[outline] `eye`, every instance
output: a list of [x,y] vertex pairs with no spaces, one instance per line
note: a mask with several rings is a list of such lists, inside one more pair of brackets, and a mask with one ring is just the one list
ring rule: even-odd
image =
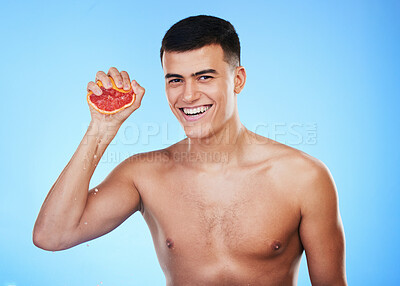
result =
[[167,82],[170,84],[176,84],[182,82],[182,80],[178,78],[174,78],[176,79],[172,79]]
[[199,80],[202,81],[206,81],[213,78],[212,76],[204,75],[203,75],[199,77]]

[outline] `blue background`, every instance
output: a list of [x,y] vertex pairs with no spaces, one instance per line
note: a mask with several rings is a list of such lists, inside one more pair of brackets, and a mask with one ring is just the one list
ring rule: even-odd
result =
[[[141,108],[126,121],[96,170],[90,185],[95,186],[123,159],[132,154],[165,147],[184,136],[167,105],[159,56],[160,41],[167,29],[177,21],[190,15],[210,14],[230,20],[236,28],[242,42],[242,64],[247,68],[248,78],[245,89],[238,97],[241,120],[249,129],[304,151],[322,160],[330,168],[339,192],[340,208],[346,235],[348,285],[400,285],[398,273],[400,252],[399,243],[399,101],[400,1],[225,1],[74,1],[1,1],[0,34],[1,145],[0,216],[0,285],[41,285],[165,285],[165,280],[157,261],[150,234],[141,215],[137,213],[108,235],[65,251],[53,253],[38,249],[32,244],[31,233],[39,209],[49,189],[76,149],[90,120],[86,99],[86,85],[99,69],[106,71],[112,66],[128,71],[147,91]],[[299,285],[310,285],[306,264],[303,258],[299,276]]]

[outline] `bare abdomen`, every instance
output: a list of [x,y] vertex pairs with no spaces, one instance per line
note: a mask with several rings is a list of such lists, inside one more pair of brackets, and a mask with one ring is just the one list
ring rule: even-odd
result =
[[167,286],[205,285],[210,286],[223,286],[256,285],[265,286],[269,285],[290,286],[296,285],[297,275],[300,259],[296,259],[295,267],[288,267],[288,265],[274,262],[248,261],[234,261],[230,259],[225,259],[221,258],[213,263],[188,261],[185,265],[169,265],[168,269],[173,271],[165,271]]

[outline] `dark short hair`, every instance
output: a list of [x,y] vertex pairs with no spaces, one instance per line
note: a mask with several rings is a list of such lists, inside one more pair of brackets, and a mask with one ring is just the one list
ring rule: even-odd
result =
[[200,15],[186,18],[173,25],[166,33],[162,41],[160,52],[161,62],[163,57],[164,52],[185,52],[201,48],[207,45],[217,44],[220,45],[224,52],[224,60],[233,66],[240,65],[240,41],[235,29],[231,23],[225,20],[212,16]]

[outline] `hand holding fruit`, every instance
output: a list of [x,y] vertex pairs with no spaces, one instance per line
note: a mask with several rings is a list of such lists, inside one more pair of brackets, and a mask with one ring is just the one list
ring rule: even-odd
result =
[[107,125],[114,124],[117,129],[130,115],[134,111],[139,107],[143,96],[145,92],[144,88],[139,85],[134,79],[131,83],[128,73],[124,71],[119,72],[115,67],[111,67],[106,75],[103,71],[97,72],[95,79],[96,83],[92,82],[92,81],[88,83],[87,88],[88,92],[87,97],[92,119],[92,123],[107,123]]

